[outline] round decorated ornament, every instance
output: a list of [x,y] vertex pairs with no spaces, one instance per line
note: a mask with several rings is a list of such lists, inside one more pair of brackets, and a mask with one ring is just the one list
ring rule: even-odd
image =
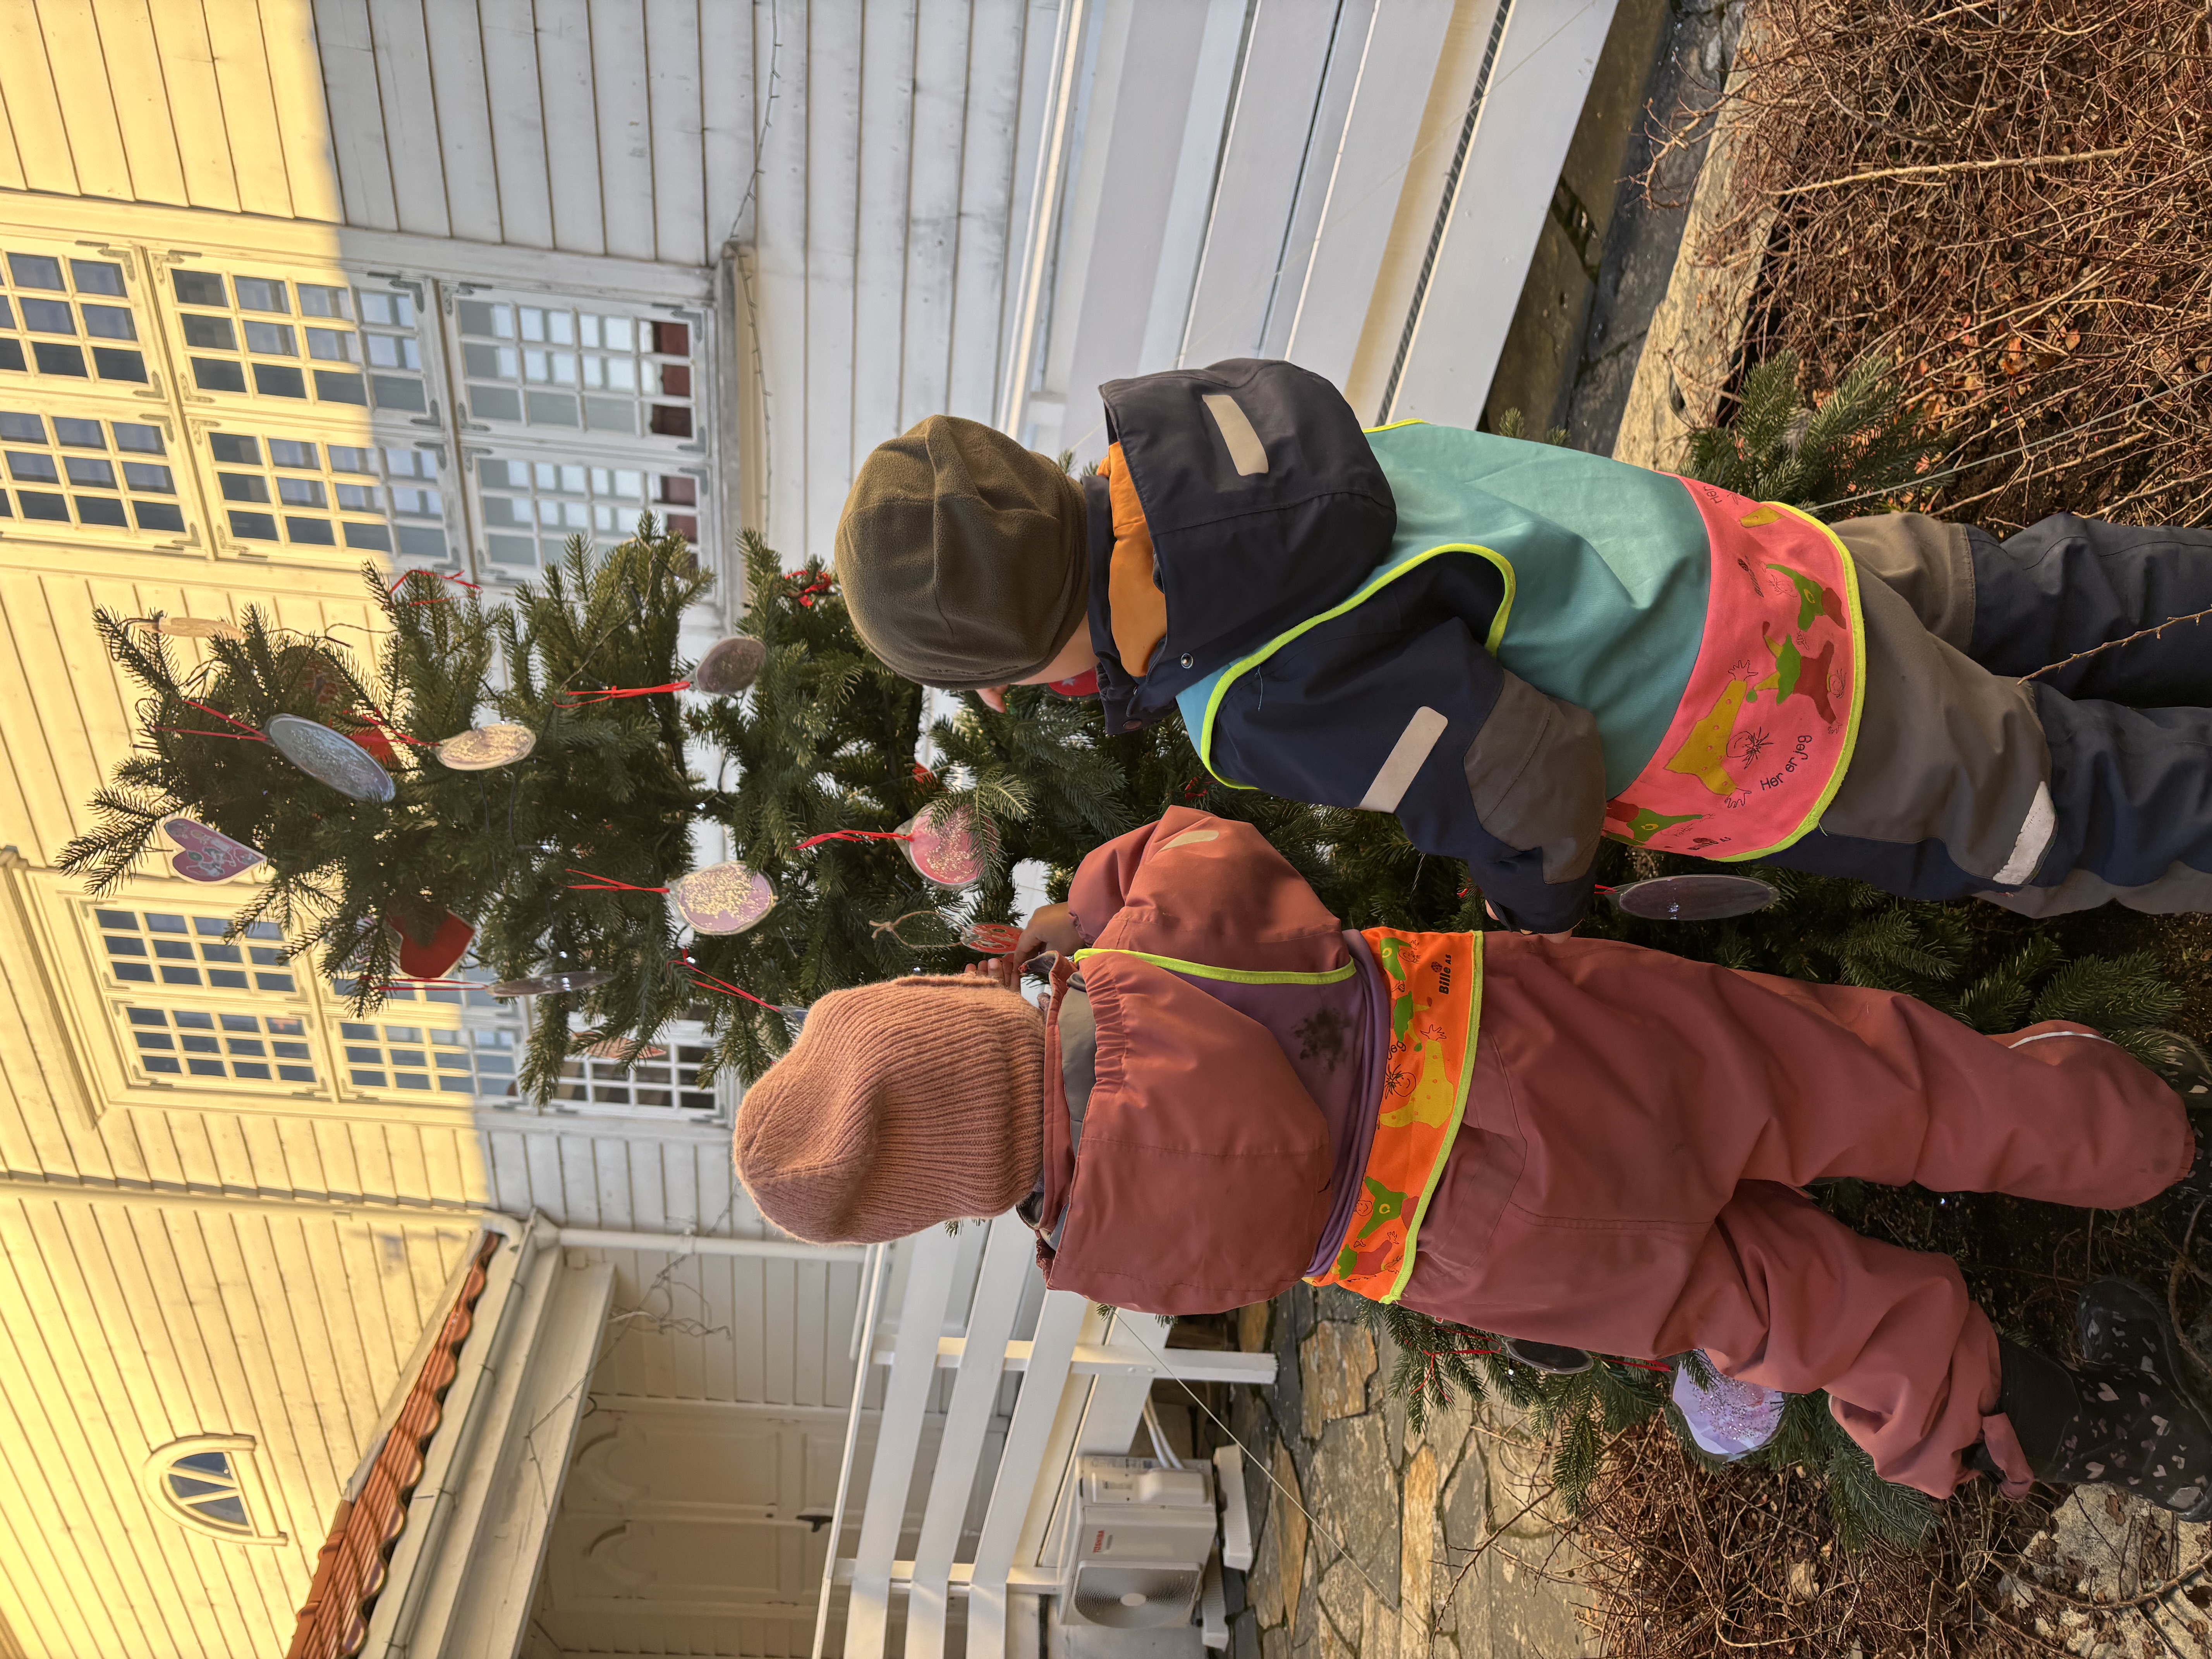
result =
[[738,695],[751,685],[765,664],[766,648],[762,641],[748,636],[734,636],[720,640],[703,655],[690,678],[693,688],[710,695],[726,697]]
[[970,886],[981,880],[984,871],[984,859],[972,811],[964,806],[939,815],[925,811],[901,825],[897,832],[906,854],[919,873],[934,884],[955,889]]
[[531,976],[516,980],[495,982],[487,988],[493,996],[506,999],[523,999],[550,994],[587,992],[605,984],[613,977],[610,972],[599,969],[579,969]]
[[448,769],[463,771],[484,771],[512,764],[529,756],[533,751],[537,735],[530,727],[511,722],[492,722],[459,733],[439,742],[434,751],[440,762]]
[[1771,905],[1779,896],[1778,888],[1754,878],[1719,873],[1694,873],[1649,879],[1615,888],[1608,896],[1620,909],[1647,920],[1684,921],[1719,920],[1750,914]]
[[307,775],[356,800],[380,804],[391,802],[397,791],[392,777],[364,748],[331,727],[298,716],[282,714],[272,718],[264,732],[269,740],[284,757]]
[[177,849],[171,859],[173,873],[192,881],[205,884],[223,882],[266,861],[264,855],[253,848],[180,815],[162,820],[161,829]]
[[768,878],[739,861],[731,860],[711,866],[679,878],[668,890],[670,898],[683,918],[697,933],[708,935],[738,934],[758,924],[777,902],[775,890]]

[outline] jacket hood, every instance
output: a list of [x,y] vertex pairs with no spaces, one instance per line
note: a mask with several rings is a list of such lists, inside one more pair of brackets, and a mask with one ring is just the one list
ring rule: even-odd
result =
[[[1110,382],[1101,387],[1110,444],[1118,441],[1153,541],[1157,577],[1166,600],[1167,633],[1141,681],[1124,670],[1106,626],[1104,555],[1091,548],[1092,632],[1109,732],[1156,720],[1183,688],[1350,595],[1389,551],[1396,517],[1392,490],[1352,408],[1329,381],[1286,362],[1243,359]],[[1112,538],[1104,511],[1089,513],[1091,538]]]

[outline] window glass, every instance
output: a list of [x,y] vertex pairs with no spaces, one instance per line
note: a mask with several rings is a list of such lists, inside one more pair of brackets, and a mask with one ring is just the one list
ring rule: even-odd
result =
[[234,1012],[135,1004],[124,1009],[125,1025],[142,1071],[155,1077],[189,1077],[249,1082],[313,1085],[317,1079],[304,1019],[295,1016]]
[[94,913],[113,979],[126,984],[202,987],[221,990],[295,993],[297,983],[285,960],[281,935],[272,923],[253,922],[241,939],[228,941],[222,937],[228,926],[225,918],[204,915],[191,918],[174,913],[100,908]]
[[[433,451],[324,443],[306,435],[216,431],[208,439],[228,532],[238,541],[388,554],[425,562],[447,563],[451,550],[445,526],[446,502],[438,457]],[[252,510],[274,506],[281,512]]]
[[516,1033],[507,1029],[461,1030],[392,1023],[345,1021],[339,1027],[339,1038],[348,1080],[356,1087],[410,1093],[505,1097],[515,1094]]
[[181,534],[186,527],[171,466],[121,457],[164,456],[166,445],[160,428],[152,425],[15,409],[0,410],[0,453],[9,483],[27,487],[0,490],[0,518],[141,531],[167,536]]
[[701,1085],[697,1073],[710,1052],[703,1043],[678,1042],[647,1047],[626,1070],[617,1059],[590,1055],[574,1056],[563,1064],[561,1082],[554,1091],[555,1100],[582,1107],[622,1107],[713,1112],[717,1103],[711,1085]]
[[0,292],[0,374],[12,373],[66,380],[149,384],[149,377],[135,316],[128,301],[122,266],[106,260],[59,258],[9,248],[0,261],[9,292]]
[[271,276],[179,269],[171,274],[192,381],[202,392],[246,393],[304,404],[352,405],[420,416],[430,408],[415,301],[405,292],[291,281]]
[[479,421],[555,432],[570,430],[685,440],[696,434],[693,386],[695,331],[687,322],[618,313],[603,307],[487,298],[462,299],[456,312],[470,411]]
[[474,470],[488,556],[495,566],[521,574],[558,562],[568,537],[578,534],[599,545],[612,544],[634,532],[641,515],[649,512],[690,540],[697,538],[696,480],[687,475],[659,473],[638,466],[593,465],[583,460],[524,459],[509,453],[479,459]]

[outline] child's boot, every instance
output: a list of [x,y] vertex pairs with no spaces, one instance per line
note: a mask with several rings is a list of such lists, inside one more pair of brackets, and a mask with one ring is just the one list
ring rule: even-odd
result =
[[2212,1426],[2180,1364],[2178,1342],[2165,1310],[2141,1286],[2108,1278],[2084,1290],[2076,1314],[2084,1362],[2075,1369],[2008,1341],[2002,1341],[2000,1408],[2008,1419],[2035,1479],[2055,1486],[2097,1482],[2118,1486],[2193,1522],[2212,1516]]

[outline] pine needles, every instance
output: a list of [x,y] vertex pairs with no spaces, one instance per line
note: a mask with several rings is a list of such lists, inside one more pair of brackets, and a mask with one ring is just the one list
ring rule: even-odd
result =
[[[1806,405],[1798,392],[1799,362],[1786,350],[1755,366],[1745,378],[1735,420],[1692,434],[1690,474],[1754,501],[1781,501],[1810,512],[1820,504],[1847,496],[1879,495],[1906,489],[1939,444],[1916,407],[1906,402],[1884,358],[1870,354],[1852,365],[1818,407]],[[1854,511],[1876,510],[1863,501]]]

